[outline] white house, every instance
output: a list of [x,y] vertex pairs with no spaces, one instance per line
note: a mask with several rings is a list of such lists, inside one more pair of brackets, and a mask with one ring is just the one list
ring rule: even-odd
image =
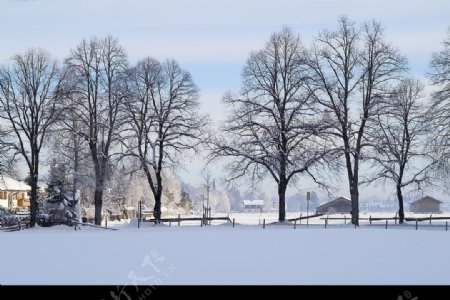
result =
[[244,210],[246,212],[262,212],[264,205],[264,200],[243,200]]
[[0,178],[0,205],[6,208],[11,209],[17,209],[29,206],[29,192],[31,191],[31,187],[25,183],[21,181],[16,180],[3,174]]

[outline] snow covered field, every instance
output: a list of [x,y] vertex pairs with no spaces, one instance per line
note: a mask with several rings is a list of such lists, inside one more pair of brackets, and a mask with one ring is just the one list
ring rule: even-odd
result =
[[381,226],[363,226],[357,229],[347,225],[325,229],[318,226],[298,227],[295,231],[292,226],[269,225],[264,229],[257,225],[237,225],[234,229],[230,224],[203,227],[197,226],[173,226],[144,224],[139,230],[133,222],[110,224],[120,230],[114,231],[85,227],[77,231],[69,227],[37,228],[15,232],[0,232],[0,284],[7,284],[384,284],[450,284],[450,231],[446,231],[441,227],[437,228],[424,226],[417,231],[412,228],[400,228],[396,230],[386,230]]

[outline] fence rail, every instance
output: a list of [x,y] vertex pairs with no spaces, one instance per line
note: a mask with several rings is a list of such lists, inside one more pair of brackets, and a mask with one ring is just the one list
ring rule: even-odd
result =
[[[196,221],[201,221],[205,220],[210,221],[219,220],[223,220],[232,223],[231,219],[228,217],[204,217],[206,218],[200,217],[175,217],[173,218],[163,218],[159,219],[159,222],[167,222]],[[150,219],[142,219],[141,222],[157,222],[158,220],[154,218]]]
[[313,214],[315,215],[303,216],[302,216],[295,218],[288,219],[288,221],[297,221],[307,219],[319,217],[325,215],[323,214]]
[[409,217],[405,217],[405,221],[419,221],[436,220],[450,220],[450,217],[425,217],[415,218]]

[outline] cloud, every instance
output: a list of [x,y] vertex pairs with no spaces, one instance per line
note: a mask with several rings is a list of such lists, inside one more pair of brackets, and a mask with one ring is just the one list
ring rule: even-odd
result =
[[190,62],[209,61],[239,62],[243,60],[251,49],[259,48],[271,33],[285,24],[294,27],[307,41],[322,28],[334,27],[338,16],[344,14],[358,21],[368,20],[374,18],[379,19],[388,28],[399,27],[401,35],[394,35],[396,39],[422,31],[421,38],[426,38],[427,43],[416,43],[413,48],[435,45],[440,38],[439,33],[448,21],[450,2],[439,0],[421,1],[417,0],[405,1],[372,0],[368,1],[342,0],[331,1],[319,0],[297,1],[285,0],[271,1],[249,0],[176,0],[156,1],[134,0],[127,1],[117,0],[75,0],[69,1],[38,0],[34,1],[3,1],[2,6],[3,15],[0,21],[0,38],[3,42],[0,58],[2,60],[25,48],[37,45],[51,47],[55,55],[62,57],[85,36],[112,34],[118,36],[128,50],[132,58],[150,54],[157,57],[173,57]]

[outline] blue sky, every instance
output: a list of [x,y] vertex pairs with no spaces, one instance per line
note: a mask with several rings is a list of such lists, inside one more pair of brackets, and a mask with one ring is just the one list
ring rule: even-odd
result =
[[[145,56],[152,56],[159,59],[174,58],[193,74],[194,79],[201,90],[202,111],[209,114],[215,120],[220,120],[224,114],[224,108],[220,101],[224,91],[239,88],[241,70],[250,51],[261,48],[272,32],[280,30],[283,25],[288,25],[299,33],[307,46],[320,29],[327,28],[333,29],[339,16],[345,14],[356,22],[376,19],[385,26],[386,37],[409,59],[411,72],[414,76],[422,77],[427,70],[431,53],[440,48],[450,22],[450,1],[446,0],[370,0],[366,1],[346,0],[325,1],[321,0],[278,0],[274,1],[248,0],[166,0],[162,1],[140,0],[0,0],[0,63],[6,63],[11,56],[32,47],[43,47],[61,60],[84,38],[111,34],[117,37],[128,53],[132,63]],[[185,181],[195,184],[200,181],[201,160],[188,159],[188,171],[179,172]]]

